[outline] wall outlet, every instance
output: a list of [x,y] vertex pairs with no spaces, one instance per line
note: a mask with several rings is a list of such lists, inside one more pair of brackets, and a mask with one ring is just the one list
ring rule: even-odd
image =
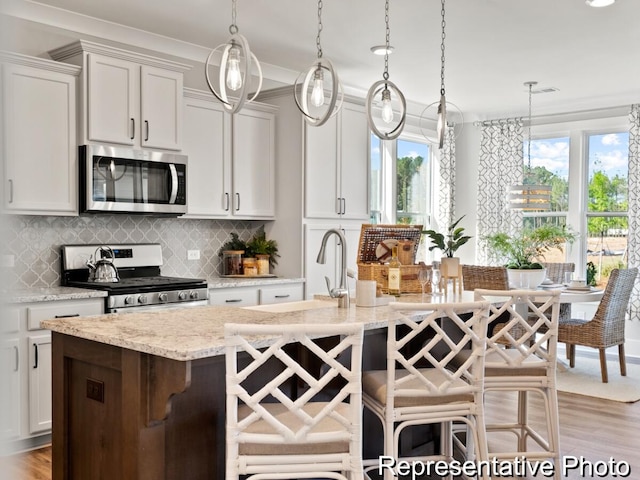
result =
[[188,260],[199,260],[200,258],[200,250],[188,250],[187,255]]

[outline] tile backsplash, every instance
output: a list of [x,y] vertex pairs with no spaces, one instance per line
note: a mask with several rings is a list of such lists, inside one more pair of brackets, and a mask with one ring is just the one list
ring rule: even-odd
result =
[[[13,266],[2,266],[3,287],[15,289],[60,286],[60,246],[66,244],[154,243],[161,243],[164,263],[162,267],[162,275],[210,278],[218,276],[221,260],[218,254],[219,249],[230,237],[231,232],[237,232],[242,239],[248,239],[263,223],[247,221],[207,220],[120,215],[89,215],[76,217],[32,216],[6,216],[2,219],[3,229],[3,253],[5,260],[12,255]],[[200,260],[187,260],[187,250],[200,250]]]

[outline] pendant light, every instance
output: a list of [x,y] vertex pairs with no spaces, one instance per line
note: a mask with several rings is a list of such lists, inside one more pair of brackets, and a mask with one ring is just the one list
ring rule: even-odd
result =
[[523,84],[529,88],[528,134],[527,147],[527,153],[528,161],[523,181],[523,184],[513,185],[509,188],[508,201],[509,208],[514,210],[537,211],[550,209],[551,191],[551,187],[547,185],[528,184],[527,179],[532,178],[531,161],[531,148],[532,88],[538,83],[534,81],[530,81]]
[[[231,36],[226,44],[219,45],[210,52],[205,63],[205,75],[208,86],[212,93],[223,105],[226,111],[233,114],[241,110],[244,104],[253,101],[259,93],[262,86],[263,77],[261,67],[256,57],[250,50],[249,45],[245,37],[238,33],[238,28],[236,22],[236,6],[237,0],[232,0],[232,22],[229,28]],[[209,67],[212,57],[220,51],[221,57],[217,88],[213,86],[209,73]],[[258,79],[258,85],[252,97],[247,98],[253,67],[255,68]]]
[[[390,40],[389,15],[389,0],[385,1],[385,21],[386,29],[383,79],[376,82],[369,89],[366,100],[366,107],[368,124],[373,133],[382,140],[392,140],[398,137],[401,133],[404,127],[406,116],[406,104],[405,97],[395,84],[389,81],[388,64],[388,59],[391,48],[389,44]],[[378,128],[374,114],[374,109],[378,110],[374,104],[379,96],[381,103],[381,107],[379,108],[382,125]],[[399,111],[395,113],[393,103],[399,103]]]
[[318,0],[317,14],[318,18],[318,29],[316,38],[317,52],[317,60],[305,71],[300,74],[294,84],[294,98],[297,106],[304,116],[305,121],[312,126],[321,126],[330,118],[338,112],[342,105],[344,95],[342,86],[330,60],[323,57],[321,44],[322,18],[322,0]]
[[[446,25],[445,16],[445,0],[441,0],[441,66],[440,77],[441,81],[439,101],[433,103],[427,106],[423,111],[421,115],[419,124],[423,135],[429,142],[437,144],[439,149],[443,149],[447,126],[448,127],[454,126],[454,139],[458,136],[462,130],[463,126],[463,116],[461,110],[455,105],[446,101],[445,88],[445,43],[446,33],[445,29]],[[433,123],[434,116],[437,119],[435,129],[437,137],[433,138],[427,132],[434,130],[428,126]]]

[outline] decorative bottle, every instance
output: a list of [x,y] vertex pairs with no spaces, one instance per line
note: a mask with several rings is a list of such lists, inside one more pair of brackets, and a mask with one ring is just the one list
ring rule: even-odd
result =
[[388,290],[389,294],[398,297],[400,296],[401,288],[401,264],[398,258],[398,247],[393,245],[392,250],[392,256],[389,262],[388,269]]

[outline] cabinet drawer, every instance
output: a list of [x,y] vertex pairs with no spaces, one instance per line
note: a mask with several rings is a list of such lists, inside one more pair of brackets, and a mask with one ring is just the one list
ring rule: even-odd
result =
[[270,304],[290,302],[303,300],[303,289],[302,284],[294,284],[290,285],[277,285],[260,288],[260,304]]
[[209,304],[212,305],[240,306],[251,306],[258,305],[258,288],[226,288],[222,289],[209,289]]
[[103,313],[104,301],[100,297],[99,299],[89,299],[54,302],[47,302],[40,305],[32,305],[27,308],[27,326],[28,330],[36,330],[40,329],[40,322],[46,319],[70,317],[93,315],[98,315]]

